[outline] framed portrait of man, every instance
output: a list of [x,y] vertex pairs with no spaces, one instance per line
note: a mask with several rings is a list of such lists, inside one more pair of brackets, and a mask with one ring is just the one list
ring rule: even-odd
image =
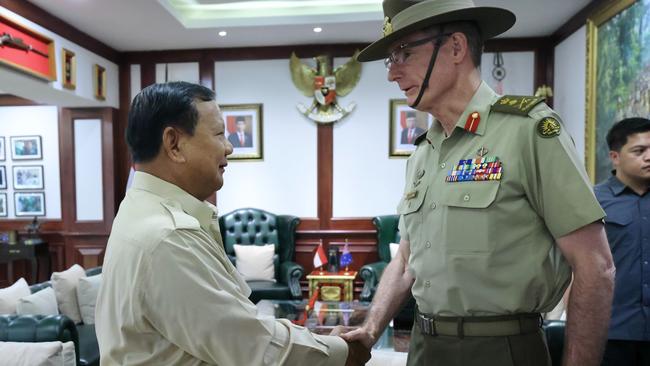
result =
[[262,104],[240,104],[238,105],[224,105],[220,106],[223,116],[226,128],[226,137],[233,147],[233,154],[228,157],[229,160],[263,160],[262,109]]
[[391,99],[389,107],[390,118],[389,129],[389,157],[408,157],[415,149],[415,142],[416,138],[428,130],[433,120],[432,116],[427,113],[418,111],[409,107],[405,99]]

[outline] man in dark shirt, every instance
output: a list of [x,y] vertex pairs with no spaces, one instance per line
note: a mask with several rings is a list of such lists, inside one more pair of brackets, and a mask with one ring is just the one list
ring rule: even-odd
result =
[[614,125],[607,135],[607,142],[610,150],[609,155],[614,167],[613,175],[609,179],[595,186],[595,193],[606,214],[606,230],[616,269],[615,291],[607,345],[602,366],[619,365],[633,366],[650,365],[650,192],[650,120],[642,118],[629,118],[621,121]]

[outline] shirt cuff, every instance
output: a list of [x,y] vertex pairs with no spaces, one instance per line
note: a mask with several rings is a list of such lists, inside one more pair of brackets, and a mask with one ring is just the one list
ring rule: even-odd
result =
[[338,336],[332,336],[320,335],[314,334],[314,337],[320,341],[328,346],[329,350],[329,357],[326,363],[323,364],[323,366],[336,366],[345,365],[347,359],[348,353],[348,347],[347,342]]

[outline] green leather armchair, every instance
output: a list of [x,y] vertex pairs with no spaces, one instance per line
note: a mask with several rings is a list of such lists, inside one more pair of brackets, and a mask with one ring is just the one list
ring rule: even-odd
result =
[[[99,349],[94,324],[76,324],[65,315],[28,315],[0,314],[0,341],[22,342],[73,341],[75,348],[77,365],[86,366],[99,365]],[[30,291],[34,293],[52,286],[49,281],[30,286]],[[101,273],[102,267],[86,270],[86,276],[92,276]]]
[[[377,250],[380,261],[365,265],[360,269],[359,274],[364,283],[359,299],[362,301],[371,301],[373,298],[382,275],[385,268],[391,260],[390,248],[389,243],[400,243],[400,236],[398,228],[399,215],[386,215],[374,217],[372,221],[377,231]],[[394,319],[394,326],[397,328],[409,328],[413,325],[415,306],[415,300],[411,297]]]
[[302,294],[299,281],[304,273],[303,267],[294,262],[295,242],[295,230],[299,222],[299,217],[287,215],[277,215],[257,208],[242,208],[223,215],[218,219],[225,250],[232,263],[236,265],[236,258],[234,248],[234,244],[245,245],[264,245],[273,243],[275,247],[274,264],[276,282],[264,281],[248,281],[251,291],[250,300],[255,303],[263,299],[302,299]]

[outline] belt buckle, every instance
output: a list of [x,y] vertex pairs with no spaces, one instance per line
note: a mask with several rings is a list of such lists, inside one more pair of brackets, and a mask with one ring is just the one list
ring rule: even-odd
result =
[[421,328],[421,332],[426,335],[436,336],[438,335],[435,323],[435,321],[434,317],[427,317],[425,314],[419,313],[420,318],[424,321]]

